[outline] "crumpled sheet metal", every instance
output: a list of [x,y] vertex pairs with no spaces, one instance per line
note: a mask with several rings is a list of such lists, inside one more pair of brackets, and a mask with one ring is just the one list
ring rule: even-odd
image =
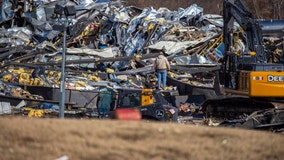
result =
[[192,54],[194,55],[186,56],[181,56],[173,58],[173,61],[175,61],[177,65],[183,65],[198,64],[212,64],[213,62],[205,58],[204,57],[197,54]]
[[89,55],[98,56],[106,58],[108,58],[116,56],[116,54],[114,54],[113,49],[113,48],[96,49],[84,48],[68,48],[67,51],[68,54],[72,54],[81,55],[79,54],[84,55],[82,54]]
[[[30,59],[26,58],[16,59],[11,56],[3,59],[25,64],[33,64],[40,65],[51,64],[45,68],[50,72],[54,69],[54,71],[60,73],[57,67],[59,63],[49,63],[51,62],[61,62],[63,32],[54,30],[53,25],[60,22],[52,15],[55,4],[70,5],[75,5],[76,11],[76,15],[71,22],[76,29],[73,33],[67,36],[67,44],[66,61],[74,61],[78,60],[76,64],[67,63],[68,72],[69,76],[67,81],[68,87],[87,88],[92,89],[92,87],[87,87],[89,83],[98,82],[98,78],[89,78],[88,70],[93,70],[95,76],[101,71],[105,72],[110,68],[121,74],[128,74],[129,79],[133,73],[137,77],[145,68],[140,68],[136,63],[135,56],[151,54],[165,48],[170,59],[181,65],[195,63],[203,64],[212,62],[206,60],[206,56],[199,55],[199,52],[204,52],[209,49],[206,44],[216,39],[222,30],[218,22],[214,21],[217,16],[203,16],[203,9],[195,4],[191,5],[185,9],[181,8],[175,11],[171,11],[166,8],[153,9],[152,7],[141,9],[130,6],[126,7],[118,2],[97,3],[89,0],[81,1],[45,1],[37,0],[36,5],[30,4],[25,4],[35,10],[25,10],[23,15],[26,21],[26,26],[21,26],[21,23],[16,23],[18,26],[17,35],[15,26],[10,29],[0,31],[0,41],[5,38],[10,38],[1,35],[5,32],[16,35],[14,38],[22,43],[16,43],[6,44],[5,47],[21,45],[30,45],[36,52],[35,56],[31,56]],[[131,59],[105,62],[99,60],[115,57],[126,57],[127,55]],[[152,62],[154,57],[141,60],[140,63],[144,63],[150,66],[146,73],[154,72],[148,62]],[[135,84],[131,83],[122,83],[113,77],[122,86],[140,86],[139,80]],[[87,74],[83,76],[78,69],[82,69],[82,73]],[[78,72],[72,73],[72,69]],[[58,82],[58,78],[52,81]],[[191,59],[185,58],[187,55]],[[47,78],[52,80],[52,76]],[[26,54],[23,51],[21,55]],[[83,61],[88,59],[91,61]],[[4,22],[5,26],[8,25]]]
[[205,23],[207,25],[211,25],[216,26],[211,28],[217,29],[215,28],[217,27],[223,27],[223,17],[221,15],[211,14],[206,14],[204,15],[199,19],[200,23]]
[[168,41],[160,41],[156,43],[147,47],[150,49],[154,49],[161,50],[163,49],[163,46],[166,50],[166,54],[170,55],[173,54],[179,53],[186,49],[190,47],[192,47],[199,43],[198,41],[186,41],[182,42]]
[[[67,1],[67,5],[75,5],[76,11],[76,18],[77,24],[80,24],[78,31],[94,21],[99,21],[102,25],[102,31],[97,38],[103,42],[114,41],[119,42],[121,50],[126,53],[122,55],[132,55],[138,52],[144,52],[143,47],[148,44],[153,44],[158,41],[162,34],[166,32],[170,27],[172,22],[186,22],[190,20],[196,19],[196,16],[202,16],[203,9],[195,4],[192,5],[185,9],[180,8],[176,11],[171,11],[165,8],[160,8],[156,10],[152,8],[146,8],[141,11],[141,13],[134,17],[131,15],[133,11],[131,7],[126,7],[119,5],[106,5],[109,3],[96,3],[89,1],[83,1],[77,2]],[[30,39],[34,44],[39,45],[45,41],[51,41],[55,38],[58,38],[59,33],[55,33],[51,26],[56,23],[56,19],[52,18],[50,10],[55,6],[56,2],[54,1],[50,2],[46,1],[37,1],[37,7],[30,4],[27,5],[35,8],[36,17],[32,16],[33,11],[28,11],[24,12],[25,17],[27,22],[32,23],[30,24],[34,29],[33,37]],[[152,33],[151,38],[146,38],[149,33],[149,25],[154,23],[157,27],[157,31]],[[89,17],[82,17],[83,14],[89,14]],[[112,35],[110,32],[114,32],[114,27],[116,35]],[[105,37],[108,37],[108,40],[101,40]],[[58,4],[64,4],[61,0]],[[49,10],[44,12],[43,8]],[[83,23],[83,19],[88,20]],[[139,29],[143,32],[138,33]],[[98,18],[102,16],[102,19]],[[113,12],[110,10],[113,9]]]
[[12,19],[14,15],[14,11],[12,9],[12,3],[8,0],[2,0],[2,8],[1,6],[2,10],[2,13],[0,15],[0,23],[1,23],[8,20]]
[[183,25],[194,25],[195,23],[193,20],[192,22],[193,18],[198,17],[203,15],[203,8],[200,7],[195,4],[192,4],[192,5],[185,9],[181,9],[180,7],[179,11],[181,10],[180,14],[179,19],[184,19],[186,20],[181,22],[186,23]]
[[33,32],[29,29],[25,27],[14,27],[6,30],[0,29],[1,35],[0,34],[1,39],[0,40],[0,44],[7,44],[4,46],[16,46],[25,45],[29,42],[32,37]]

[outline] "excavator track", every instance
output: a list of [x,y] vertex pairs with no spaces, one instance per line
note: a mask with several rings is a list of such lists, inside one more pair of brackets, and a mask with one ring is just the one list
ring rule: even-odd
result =
[[201,109],[207,118],[215,117],[229,120],[243,118],[241,117],[249,115],[254,112],[259,110],[275,108],[275,107],[272,102],[258,100],[247,97],[231,97],[227,98],[208,99],[201,105]]

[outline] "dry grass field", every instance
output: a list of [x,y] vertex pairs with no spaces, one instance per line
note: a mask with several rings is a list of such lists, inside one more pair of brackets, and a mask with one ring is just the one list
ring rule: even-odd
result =
[[0,142],[0,150],[1,160],[54,160],[59,158],[67,160],[149,160],[187,160],[191,159],[198,160],[228,160],[232,159],[237,160],[280,160],[284,159],[284,139],[283,134],[277,134],[264,131],[259,131],[245,130],[230,128],[217,128],[184,124],[165,123],[159,122],[131,121],[106,120],[74,119],[46,119],[14,117],[0,117]]

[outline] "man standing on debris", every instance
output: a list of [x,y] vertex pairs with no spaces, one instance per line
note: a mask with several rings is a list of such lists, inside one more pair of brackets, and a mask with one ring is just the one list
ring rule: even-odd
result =
[[161,84],[162,81],[163,87],[164,90],[166,88],[167,72],[168,71],[170,70],[170,65],[167,59],[164,55],[164,51],[160,51],[160,53],[159,55],[156,59],[154,65],[154,69],[156,70],[158,79],[158,89],[162,89]]

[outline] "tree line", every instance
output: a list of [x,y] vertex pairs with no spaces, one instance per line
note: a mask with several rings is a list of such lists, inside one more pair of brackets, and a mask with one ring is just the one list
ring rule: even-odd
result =
[[[134,6],[143,8],[148,7],[152,7],[156,9],[163,7],[167,8],[171,10],[176,10],[179,8],[186,8],[192,4],[196,4],[204,9],[204,14],[217,14],[222,15],[223,5],[223,0],[126,0],[125,3],[129,6],[133,5]],[[284,0],[243,0],[243,1],[246,6],[254,16],[255,18],[260,19],[284,19]]]

